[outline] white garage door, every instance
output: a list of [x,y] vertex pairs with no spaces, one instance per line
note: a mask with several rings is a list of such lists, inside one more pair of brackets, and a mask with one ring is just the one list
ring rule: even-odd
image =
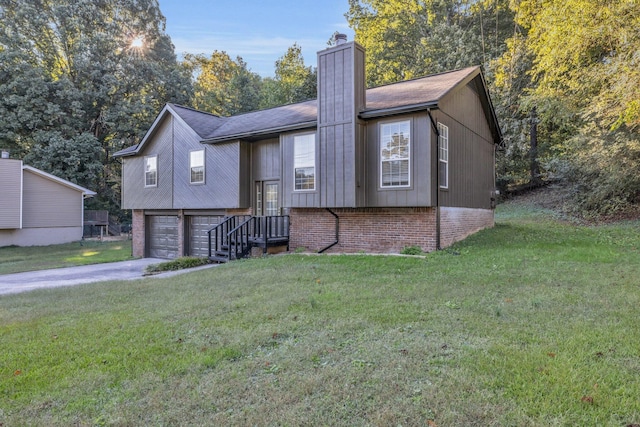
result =
[[155,216],[147,216],[147,228],[148,256],[156,258],[173,259],[178,256],[178,220],[177,216],[169,215],[159,215]]
[[215,226],[222,220],[223,216],[189,216],[189,231],[190,235],[189,244],[189,253],[191,256],[206,257],[208,256],[208,236],[207,231]]

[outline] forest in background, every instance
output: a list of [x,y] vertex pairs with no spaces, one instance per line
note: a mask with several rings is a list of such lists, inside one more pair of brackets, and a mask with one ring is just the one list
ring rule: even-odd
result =
[[[482,65],[504,138],[498,151],[497,184],[502,191],[558,181],[567,187],[566,208],[574,214],[591,217],[617,215],[635,210],[640,203],[640,20],[640,3],[633,0],[592,1],[588,0],[351,0],[345,14],[358,42],[367,49],[367,84],[371,87],[474,65]],[[165,28],[165,19],[156,0],[0,0],[0,148],[9,149],[15,158],[23,158],[26,163],[99,192],[87,208],[120,213],[120,163],[110,155],[139,141],[167,101],[225,116],[316,98],[316,70],[303,62],[302,47],[294,43],[274,65],[274,77],[264,78],[251,71],[249,64],[222,51],[185,56],[179,61]]]

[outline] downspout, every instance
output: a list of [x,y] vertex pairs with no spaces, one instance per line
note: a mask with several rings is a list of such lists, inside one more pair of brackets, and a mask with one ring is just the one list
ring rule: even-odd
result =
[[334,213],[331,209],[327,208],[325,208],[329,213],[335,217],[335,241],[329,245],[324,248],[319,250],[318,253],[322,253],[339,243],[339,224],[340,224],[338,215]]
[[440,192],[439,171],[439,133],[436,122],[434,120],[431,114],[431,109],[427,108],[427,113],[436,136],[436,166],[435,170],[436,190],[435,198],[436,212],[436,250],[441,250],[441,222],[440,203],[439,196]]

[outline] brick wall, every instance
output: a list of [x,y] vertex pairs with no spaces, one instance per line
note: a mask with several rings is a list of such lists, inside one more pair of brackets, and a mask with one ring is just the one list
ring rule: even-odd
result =
[[132,249],[134,257],[145,257],[145,218],[143,210],[133,210],[132,215]]
[[[339,243],[331,248],[328,252],[343,252],[398,253],[406,246],[419,246],[425,251],[433,251],[436,245],[435,220],[435,210],[431,208],[370,208],[348,209],[332,209],[340,218]],[[291,223],[291,250],[302,247],[312,251],[317,251],[335,242],[335,219],[326,209],[290,209]]]
[[449,246],[458,241],[462,240],[470,235],[479,231],[485,228],[490,228],[494,226],[494,211],[489,209],[454,208],[448,207],[441,207],[441,245],[443,248]]
[[[436,210],[432,208],[375,208],[341,209],[332,209],[339,217],[339,243],[326,252],[342,252],[397,253],[407,246],[418,246],[427,253],[436,249]],[[290,209],[291,225],[290,249],[305,248],[310,251],[317,251],[335,242],[335,219],[326,209]],[[441,208],[441,246],[446,247],[484,228],[493,227],[493,211],[480,209],[450,208]]]

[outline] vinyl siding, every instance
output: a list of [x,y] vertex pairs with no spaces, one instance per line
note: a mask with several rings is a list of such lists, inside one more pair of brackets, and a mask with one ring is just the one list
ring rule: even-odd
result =
[[83,196],[81,192],[55,182],[24,169],[23,216],[23,228],[61,227],[81,227],[83,219]]
[[315,173],[316,183],[315,181],[316,190],[298,191],[294,191],[295,180],[294,173],[294,137],[297,135],[304,135],[310,132],[300,132],[296,133],[285,134],[281,136],[282,166],[281,182],[283,198],[282,199],[283,207],[287,208],[296,207],[320,207],[319,186],[319,176],[323,174],[320,171],[318,159],[318,140],[316,135],[316,168]]
[[280,144],[278,138],[251,143],[252,176],[254,181],[275,180],[280,179],[281,170],[280,163]]
[[3,187],[0,202],[0,229],[20,229],[22,225],[22,162],[18,160],[4,159],[0,159],[0,181]]

